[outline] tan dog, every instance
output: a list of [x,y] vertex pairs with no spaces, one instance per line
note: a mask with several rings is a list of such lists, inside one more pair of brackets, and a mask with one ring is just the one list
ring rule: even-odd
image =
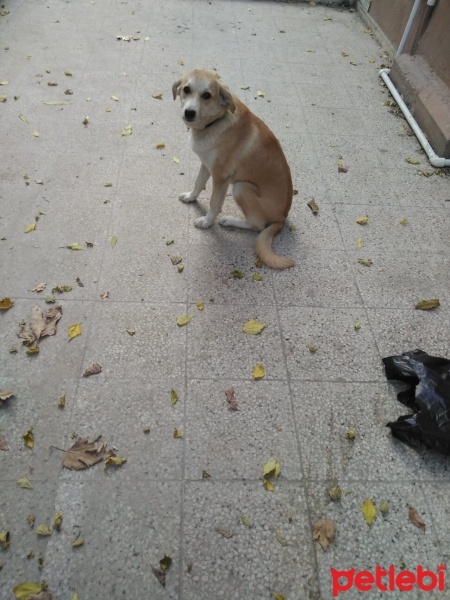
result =
[[211,226],[221,211],[228,187],[231,183],[234,199],[243,212],[246,220],[225,216],[218,222],[223,226],[229,226],[260,231],[256,241],[256,253],[267,266],[277,269],[291,268],[295,263],[292,259],[275,254],[272,248],[273,237],[282,229],[291,205],[293,192],[290,170],[280,144],[268,127],[222,84],[218,81],[213,73],[200,70],[193,70],[174,83],[172,88],[174,100],[180,94],[182,107],[182,118],[191,130],[191,146],[202,162],[193,190],[180,196],[182,202],[193,202],[204,189],[211,175],[213,186],[208,214],[195,220],[195,226],[206,229]]

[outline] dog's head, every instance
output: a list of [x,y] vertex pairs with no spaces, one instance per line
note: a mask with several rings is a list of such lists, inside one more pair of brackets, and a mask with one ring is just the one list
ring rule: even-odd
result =
[[182,109],[182,118],[188,126],[194,129],[203,129],[216,120],[225,115],[227,111],[234,113],[236,107],[231,94],[227,88],[217,80],[216,76],[211,72],[200,70],[193,70],[184,75],[172,85],[172,89],[174,101],[179,94],[181,99]]

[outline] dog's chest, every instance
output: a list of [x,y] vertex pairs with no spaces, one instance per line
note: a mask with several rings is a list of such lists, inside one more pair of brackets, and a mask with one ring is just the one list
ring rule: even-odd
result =
[[204,150],[200,149],[197,149],[194,142],[192,146],[193,151],[197,154],[201,161],[208,169],[211,172],[215,163],[217,159],[217,151],[213,148],[208,149]]

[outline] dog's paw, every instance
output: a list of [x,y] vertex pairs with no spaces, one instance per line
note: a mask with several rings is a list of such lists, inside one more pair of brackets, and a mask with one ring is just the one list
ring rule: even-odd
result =
[[224,227],[230,227],[235,226],[236,220],[236,218],[229,216],[225,216],[219,220],[219,225],[223,226]]
[[190,192],[183,193],[179,196],[179,200],[186,203],[194,202],[197,198],[193,193],[192,191]]
[[207,228],[211,227],[212,223],[210,221],[206,216],[202,216],[202,217],[197,218],[194,222],[195,227],[203,229],[207,229]]

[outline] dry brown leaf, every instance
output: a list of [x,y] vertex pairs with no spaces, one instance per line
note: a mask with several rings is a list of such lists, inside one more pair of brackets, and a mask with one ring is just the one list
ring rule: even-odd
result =
[[439,299],[429,299],[427,300],[422,300],[418,302],[414,307],[418,310],[432,310],[437,308],[441,305]]
[[409,519],[414,526],[415,524],[415,526],[423,531],[425,531],[426,526],[424,522],[420,516],[415,508],[411,507],[409,507],[408,514]]
[[74,444],[69,450],[65,451],[62,463],[63,467],[70,469],[80,470],[85,469],[103,460],[107,444],[105,443],[89,442],[87,438],[83,438],[79,437]]
[[307,204],[308,206],[311,210],[314,215],[318,214],[319,208],[314,198],[312,198]]
[[275,535],[276,539],[281,546],[288,546],[289,544],[289,542],[285,539],[280,530],[276,530],[275,533]]
[[330,544],[334,541],[336,533],[336,524],[331,520],[326,518],[322,518],[313,525],[313,539],[318,541],[324,551],[328,551],[327,550]]
[[15,396],[15,392],[11,390],[1,390],[0,393],[0,405],[5,401],[9,399],[10,398]]
[[226,538],[230,538],[233,536],[233,532],[225,528],[221,527],[217,527],[216,526],[215,531],[220,534],[224,537]]
[[102,370],[102,368],[100,364],[94,363],[92,366],[87,369],[86,370],[83,375],[83,377],[88,377],[92,375],[99,374]]
[[151,566],[152,571],[155,576],[158,580],[162,587],[165,587],[166,583],[166,573],[164,570]]
[[0,451],[8,451],[9,449],[9,447],[7,443],[5,438],[1,436],[0,437]]
[[40,283],[36,285],[34,289],[30,290],[33,292],[40,292],[44,290],[47,285],[47,283]]
[[0,300],[0,310],[7,310],[11,308],[14,304],[14,301],[7,297],[6,297]]
[[[59,304],[54,307],[50,308],[43,312],[41,310],[37,305],[32,310],[30,322],[30,329],[36,340],[38,340],[46,336],[54,335],[56,332],[56,325],[62,315],[62,308]],[[26,330],[26,337],[29,338],[29,330]],[[19,333],[19,337],[24,337],[21,330]]]
[[235,391],[233,387],[232,387],[225,389],[225,393],[229,410],[236,411],[240,410],[239,409],[237,404],[235,395]]

